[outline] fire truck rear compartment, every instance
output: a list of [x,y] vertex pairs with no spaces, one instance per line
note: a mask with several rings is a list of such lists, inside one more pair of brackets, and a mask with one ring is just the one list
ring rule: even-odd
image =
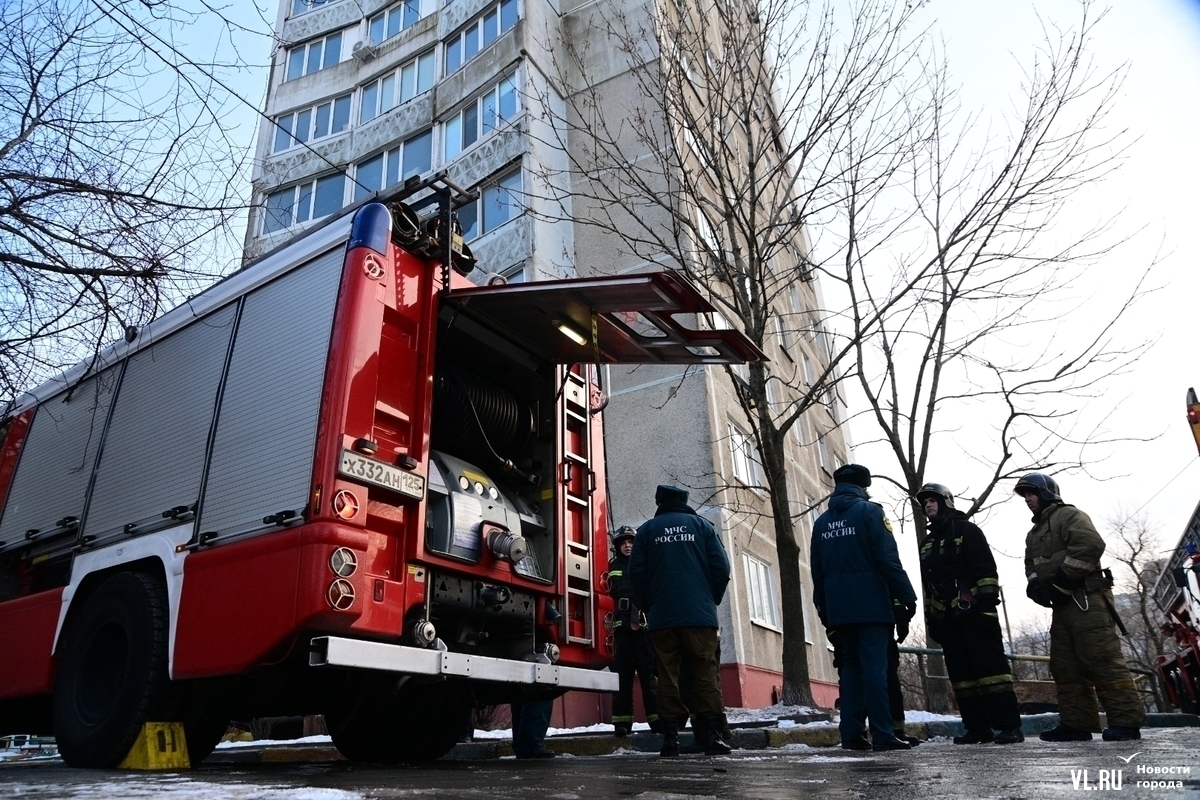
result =
[[553,584],[558,556],[554,535],[553,496],[556,428],[554,418],[556,366],[538,361],[519,349],[446,311],[441,320],[435,378],[425,538],[426,551],[464,563],[464,571],[431,568],[429,595],[424,613],[449,649],[506,658],[529,658],[541,645],[534,634],[538,596],[524,580],[513,580],[513,573],[549,589]]

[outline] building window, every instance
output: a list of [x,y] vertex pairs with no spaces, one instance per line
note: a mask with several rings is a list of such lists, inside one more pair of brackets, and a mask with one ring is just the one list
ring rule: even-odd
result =
[[816,523],[822,512],[819,503],[815,498],[808,496],[806,499],[806,505],[808,510],[807,514],[810,536],[815,529]]
[[752,621],[775,629],[779,629],[779,616],[775,600],[776,595],[772,573],[768,565],[743,553],[744,565],[746,574],[750,617]]
[[476,142],[516,117],[518,109],[516,78],[512,75],[504,78],[490,90],[473,101],[447,121],[445,126],[444,155],[446,161],[451,160]]
[[404,0],[371,17],[368,24],[368,31],[372,44],[379,44],[395,36],[435,10],[436,4],[434,0]]
[[299,144],[317,140],[346,130],[349,126],[351,95],[347,94],[316,106],[280,116],[275,119],[276,126],[273,152],[279,153]]
[[493,230],[517,216],[521,211],[522,177],[520,167],[504,175],[494,182],[481,188],[480,199],[460,208],[457,214],[466,241],[471,241]]
[[777,313],[773,318],[773,322],[775,329],[778,345],[781,351],[790,359],[790,354],[788,353],[789,343],[786,329],[783,322],[781,315]]
[[815,380],[815,376],[811,360],[807,354],[803,354],[803,365],[804,379],[807,387],[812,387]]
[[761,486],[762,479],[761,467],[756,457],[756,453],[752,438],[747,434],[734,425],[730,424],[729,431],[734,477],[747,486],[756,487]]
[[358,163],[355,175],[354,200],[358,201],[373,193],[400,183],[412,176],[429,172],[432,167],[432,131],[428,130],[406,140],[398,146]]
[[381,77],[363,86],[359,124],[365,123],[428,90],[432,87],[434,74],[434,53],[430,51],[404,64],[400,68]]
[[[801,597],[801,601],[805,630],[805,643],[811,645],[814,643],[814,635],[816,624],[812,617],[811,602],[811,591],[805,584],[803,578],[801,578],[800,585]],[[802,570],[802,575],[806,571]]]
[[292,7],[292,15],[294,16],[302,14],[324,5],[336,1],[334,0],[293,0]]
[[453,73],[471,60],[503,33],[511,29],[518,19],[517,0],[504,0],[491,7],[473,22],[446,42],[446,75]]
[[287,50],[287,70],[285,80],[290,81],[335,65],[341,61],[342,34],[340,31]]
[[819,456],[820,466],[832,475],[833,469],[831,463],[827,441],[827,434],[818,434],[817,440]]
[[267,196],[262,233],[267,234],[334,213],[344,207],[345,175],[338,173],[273,192]]

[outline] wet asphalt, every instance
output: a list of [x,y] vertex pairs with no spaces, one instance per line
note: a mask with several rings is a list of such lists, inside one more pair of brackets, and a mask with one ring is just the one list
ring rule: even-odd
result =
[[904,800],[954,798],[1031,798],[1086,797],[1157,798],[1200,796],[1200,728],[1147,729],[1141,741],[1049,744],[1032,739],[1022,744],[957,746],[944,739],[928,742],[911,751],[898,753],[861,753],[793,745],[769,750],[743,750],[726,757],[685,756],[675,760],[634,752],[589,757],[565,756],[543,761],[519,761],[509,758],[474,761],[445,761],[422,767],[373,767],[337,761],[239,764],[210,762],[188,772],[139,773],[69,769],[57,761],[0,763],[0,796],[28,800],[99,800],[103,798],[166,798],[170,800],[344,800],[424,797],[564,800],[606,798],[681,799],[717,797],[781,800],[785,798],[856,797]]

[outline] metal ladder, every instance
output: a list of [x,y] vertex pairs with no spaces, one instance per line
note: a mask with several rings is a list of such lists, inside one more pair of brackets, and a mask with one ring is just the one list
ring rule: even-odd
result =
[[592,493],[595,487],[592,453],[588,376],[589,368],[585,365],[569,365],[562,368],[562,388],[559,414],[560,430],[559,518],[563,525],[564,563],[566,574],[563,622],[568,643],[593,645],[595,640],[595,607],[592,565]]

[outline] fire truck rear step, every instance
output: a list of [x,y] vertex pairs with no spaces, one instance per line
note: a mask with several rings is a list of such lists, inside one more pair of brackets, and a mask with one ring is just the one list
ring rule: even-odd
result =
[[314,637],[309,662],[313,666],[358,668],[410,674],[462,677],[496,682],[545,685],[585,691],[614,692],[618,690],[618,675],[612,672],[512,660],[337,637]]

